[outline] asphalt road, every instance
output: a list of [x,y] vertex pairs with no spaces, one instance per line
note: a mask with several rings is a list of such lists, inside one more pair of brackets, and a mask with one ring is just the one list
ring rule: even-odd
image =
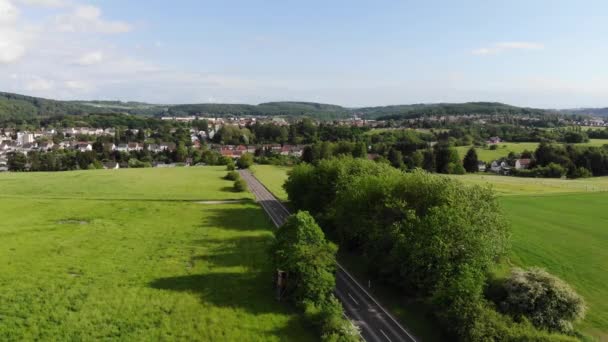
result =
[[[338,263],[335,294],[337,298],[342,302],[346,315],[360,330],[363,340],[372,342],[379,341],[385,342],[408,341],[414,342],[418,341],[415,337],[396,321],[392,315],[382,307],[378,301],[344,268]],[[247,170],[241,170],[240,174],[246,181],[251,191],[277,227],[281,226],[290,214],[289,210]]]

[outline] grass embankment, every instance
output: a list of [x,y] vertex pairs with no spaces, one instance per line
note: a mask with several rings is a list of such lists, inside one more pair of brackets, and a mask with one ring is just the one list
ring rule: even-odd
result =
[[[608,212],[605,208],[608,204],[608,177],[600,177],[576,180],[546,179],[538,179],[472,174],[474,175],[451,176],[467,184],[492,185],[500,196],[506,218],[510,221],[513,234],[510,261],[512,265],[523,266],[540,266],[569,282],[586,300],[589,306],[587,317],[578,327],[586,334],[603,341],[608,339],[608,289]],[[429,323],[424,318],[424,310],[418,303],[407,301],[389,289],[372,287],[378,295],[403,322],[407,322],[412,330],[425,340],[436,340],[436,333],[429,329]],[[364,270],[358,268],[356,260],[351,256],[342,255],[340,259],[359,275],[359,279],[365,279]],[[502,265],[502,272],[507,272],[510,266]],[[286,171],[274,168],[273,173]]]
[[269,165],[254,165],[251,169],[254,174],[276,197],[282,201],[287,201],[288,197],[286,192],[283,188],[283,185],[288,177],[288,172],[290,168],[281,166]]
[[[254,203],[211,205],[181,201],[195,199],[219,200],[244,196],[222,188],[231,188],[231,183],[220,179],[226,172],[217,168],[192,168],[71,172],[48,174],[4,174],[0,176],[2,185],[0,236],[0,340],[176,340],[209,341],[229,340],[312,341],[315,337],[305,326],[302,319],[287,306],[275,300],[271,282],[273,273],[265,251],[272,238],[271,226],[263,211]],[[48,199],[58,194],[65,199]]]

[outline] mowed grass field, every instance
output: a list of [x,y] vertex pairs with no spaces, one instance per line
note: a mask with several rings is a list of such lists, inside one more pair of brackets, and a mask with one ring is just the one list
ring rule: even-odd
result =
[[[587,301],[589,308],[586,319],[577,327],[587,335],[601,341],[608,340],[608,269],[608,200],[608,177],[600,177],[576,180],[522,178],[476,174],[470,175],[450,176],[466,184],[491,185],[499,196],[506,218],[512,226],[512,252],[510,258],[511,266],[540,266],[569,282]],[[287,169],[269,167],[259,168],[255,175],[262,179],[271,179],[276,183],[279,178],[276,174],[280,172],[286,173]],[[401,318],[408,319],[408,312],[400,312],[394,305],[390,305]],[[431,340],[433,335],[425,333],[423,324],[419,331]],[[278,186],[271,183],[266,185],[272,190]]]
[[[0,174],[2,194],[0,203],[0,341],[43,340],[124,340],[251,341],[311,341],[315,338],[298,315],[287,306],[275,300],[272,282],[273,271],[269,265],[266,250],[272,236],[271,225],[260,207],[252,201],[228,204],[200,204],[193,200],[240,199],[251,195],[227,191],[232,183],[221,179],[225,169],[204,167],[185,169],[107,170],[44,174]],[[79,188],[80,182],[88,191]]]
[[[520,143],[508,142],[504,142],[496,145],[497,149],[493,150],[486,148],[476,148],[479,160],[489,163],[500,158],[508,156],[510,152],[517,153],[521,153],[527,150],[533,152],[535,151],[539,144],[535,142],[524,142]],[[589,143],[576,144],[580,146],[594,146],[599,147],[608,144],[608,139],[590,139]],[[461,158],[464,158],[467,152],[472,146],[458,146],[456,148]]]
[[220,179],[226,174],[225,167],[210,166],[206,167],[155,168],[109,170],[77,171],[70,172],[8,173],[0,174],[0,197],[47,198],[51,199],[60,198],[70,199],[75,198],[93,200],[97,199],[156,200],[219,200],[239,198],[254,198],[250,193],[235,193],[230,191],[232,183]]
[[510,258],[510,264],[518,266],[539,266],[567,281],[584,297],[588,305],[587,317],[578,327],[587,335],[601,341],[608,341],[608,250],[608,177],[598,177],[575,180],[523,178],[474,174],[472,175],[450,176],[466,184],[491,185],[499,195],[505,215],[512,227],[512,252]]

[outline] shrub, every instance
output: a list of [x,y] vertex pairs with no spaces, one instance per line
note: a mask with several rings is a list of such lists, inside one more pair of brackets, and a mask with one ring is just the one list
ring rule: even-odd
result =
[[240,179],[240,174],[236,171],[229,171],[224,178],[227,180],[235,181],[239,179]]
[[583,167],[579,167],[575,169],[570,176],[570,178],[588,178],[593,176],[591,172],[587,168]]
[[252,166],[254,162],[254,158],[252,154],[250,153],[245,153],[238,159],[237,164],[237,166],[241,169],[247,169],[251,166]]
[[501,305],[504,310],[517,318],[522,316],[527,318],[537,327],[566,333],[571,332],[573,328],[572,323],[584,317],[586,311],[584,300],[565,282],[542,269],[536,268],[525,270],[516,268],[504,285],[507,295]]
[[458,163],[452,163],[448,164],[448,173],[450,174],[454,174],[461,175],[466,173],[466,171],[462,164]]
[[236,180],[235,180],[233,188],[235,192],[243,192],[247,190],[247,184],[245,180],[243,179],[238,179]]
[[231,160],[227,161],[226,166],[227,171],[234,171],[235,169],[235,165],[234,161],[230,159]]
[[151,164],[148,162],[144,162],[134,158],[130,158],[128,162],[128,167],[131,168],[144,168],[151,167]]

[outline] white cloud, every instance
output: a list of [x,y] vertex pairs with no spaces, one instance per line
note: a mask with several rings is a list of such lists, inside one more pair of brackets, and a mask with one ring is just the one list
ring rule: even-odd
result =
[[23,41],[24,39],[21,33],[12,29],[0,28],[0,64],[12,63],[17,61],[24,56],[26,48]]
[[99,7],[88,5],[83,6],[77,6],[71,13],[57,16],[54,22],[55,29],[61,32],[97,33],[112,34],[125,33],[131,31],[132,27],[128,23],[121,21],[110,21],[102,19],[102,12]]
[[25,83],[25,89],[29,91],[35,91],[33,92],[43,91],[47,91],[53,89],[54,86],[54,82],[52,81],[37,77]]
[[75,80],[70,80],[64,82],[65,87],[72,90],[81,91],[88,91],[92,89],[92,87],[89,83],[81,81]]
[[19,11],[10,1],[6,0],[0,0],[0,24],[5,24],[10,23],[8,24],[15,22],[19,16]]
[[63,7],[68,5],[68,1],[62,0],[17,0],[20,2],[26,5],[32,6],[49,7]]
[[102,62],[104,58],[104,57],[103,53],[99,51],[95,51],[95,52],[86,53],[77,60],[77,64],[84,66],[88,66],[98,64]]
[[472,50],[471,53],[475,55],[491,55],[498,54],[505,51],[512,50],[540,50],[544,49],[544,45],[539,43],[531,42],[499,42],[487,47],[483,47]]

